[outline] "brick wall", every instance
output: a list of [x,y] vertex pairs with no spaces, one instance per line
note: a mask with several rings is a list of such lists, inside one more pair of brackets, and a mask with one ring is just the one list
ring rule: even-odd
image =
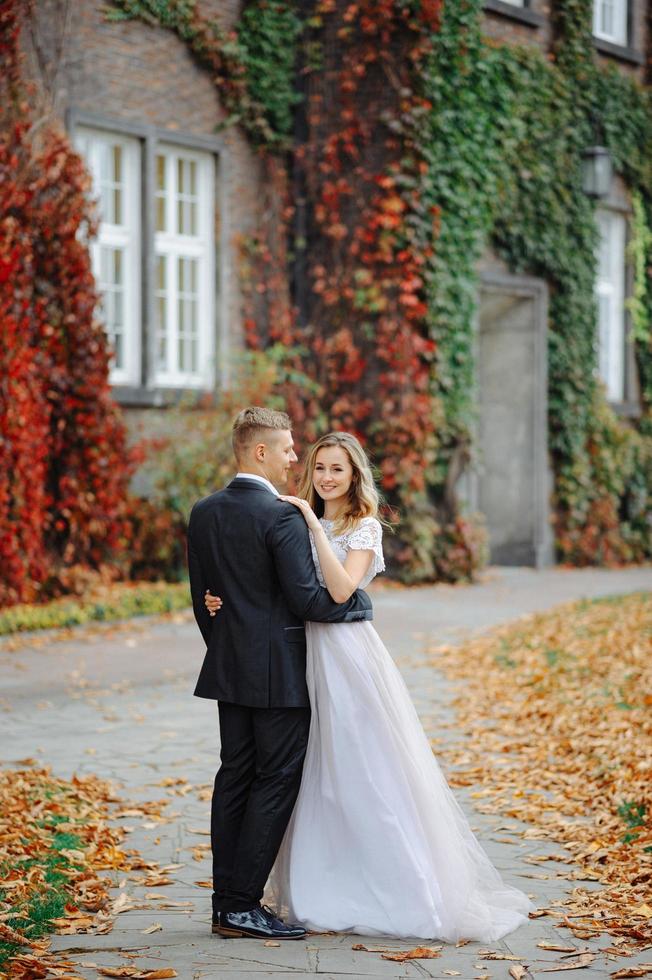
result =
[[550,0],[531,0],[527,10],[538,16],[541,22],[536,25],[520,22],[517,18],[519,12],[518,8],[512,8],[514,16],[509,16],[510,9],[508,4],[503,5],[508,9],[498,13],[499,4],[494,5],[496,9],[491,9],[490,4],[485,7],[483,19],[483,32],[485,36],[501,43],[525,45],[531,45],[547,52],[550,48],[552,40],[550,14]]
[[[537,47],[544,52],[550,52],[553,42],[553,29],[552,20],[554,0],[531,0],[522,18],[520,9],[500,0],[486,0],[483,17],[483,35],[497,42]],[[630,51],[644,58],[652,49],[649,34],[649,19],[647,9],[647,0],[630,0],[631,24]],[[643,82],[646,74],[646,66],[626,56],[620,57],[616,51],[609,53],[596,46],[596,57],[599,63],[605,66],[611,64],[616,65],[619,70]],[[534,14],[538,23],[524,23],[529,13]]]
[[[63,120],[70,109],[204,137],[215,136],[215,126],[224,119],[224,113],[209,73],[197,65],[184,42],[169,31],[137,21],[108,23],[103,12],[106,7],[104,0],[71,0],[72,17],[55,92],[50,92],[57,112]],[[230,245],[228,291],[229,331],[236,344],[241,334],[241,297],[238,288],[236,238],[258,227],[261,175],[259,162],[241,131],[230,126],[222,135],[227,157],[226,175]],[[43,50],[55,51],[60,35],[61,0],[42,0],[36,7],[36,36]],[[238,18],[238,0],[203,0],[202,9],[228,27]],[[38,81],[44,80],[36,71],[32,45],[26,35],[27,54]]]

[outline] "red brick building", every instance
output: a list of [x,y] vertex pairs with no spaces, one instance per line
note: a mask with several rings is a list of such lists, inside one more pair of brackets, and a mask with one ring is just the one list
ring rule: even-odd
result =
[[[181,392],[216,388],[228,377],[229,352],[242,345],[242,297],[239,280],[241,239],[260,226],[265,176],[260,159],[237,125],[216,132],[226,116],[210,74],[196,63],[186,44],[172,32],[137,20],[109,22],[105,0],[36,0],[28,57],[47,111],[54,110],[89,163],[100,203],[101,225],[92,255],[102,298],[102,316],[116,353],[112,375],[115,396],[136,418],[150,413]],[[488,251],[481,261],[479,309],[479,445],[485,460],[484,476],[470,475],[463,495],[487,516],[496,560],[544,563],[551,557],[548,504],[551,479],[546,458],[545,343],[547,296],[545,281],[513,275]],[[596,293],[599,301],[599,368],[612,404],[622,414],[637,414],[639,394],[625,303],[632,283],[625,256],[631,207],[627,190],[618,177],[597,212],[602,244]],[[642,82],[649,78],[650,26],[646,0],[594,0],[593,35],[597,59]],[[524,522],[536,513],[535,525],[522,531],[530,542],[525,550],[500,534],[502,526],[517,524],[501,471],[504,405],[495,402],[505,387],[497,366],[524,378],[523,406],[510,406],[513,419],[531,413],[532,429],[524,436],[519,495],[527,495]],[[551,54],[557,10],[554,0],[484,0],[484,33],[493,43],[531,45]],[[198,8],[227,28],[239,17],[240,5],[234,0],[200,0]],[[528,339],[514,361],[515,336]],[[506,325],[500,336],[493,327]]]

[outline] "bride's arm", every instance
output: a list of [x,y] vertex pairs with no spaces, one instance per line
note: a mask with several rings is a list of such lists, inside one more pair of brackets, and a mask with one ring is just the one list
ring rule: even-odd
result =
[[283,496],[283,499],[295,505],[302,513],[313,535],[326,588],[333,600],[338,603],[345,602],[357,589],[370,567],[374,554],[373,550],[350,550],[343,565],[333,551],[323,528],[318,519],[306,501],[300,498]]
[[316,529],[312,529],[320,564],[326,587],[334,601],[340,603],[346,601],[359,586],[369,569],[375,553],[371,550],[357,550],[349,552],[343,565],[333,551],[323,528],[318,522]]

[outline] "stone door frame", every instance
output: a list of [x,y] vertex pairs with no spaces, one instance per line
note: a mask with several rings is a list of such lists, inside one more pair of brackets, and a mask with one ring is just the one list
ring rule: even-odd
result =
[[[533,486],[534,530],[533,543],[535,568],[540,568],[554,564],[554,549],[550,518],[550,497],[552,489],[552,480],[548,456],[548,287],[546,281],[536,277],[486,269],[479,271],[478,286],[478,300],[474,325],[475,331],[473,350],[474,360],[474,399],[477,410],[480,409],[477,365],[479,356],[479,348],[481,292],[507,293],[532,300],[535,326],[534,331],[534,362],[533,369],[535,380],[533,395],[534,420],[533,427],[532,463],[534,475]],[[477,473],[471,471],[469,483],[469,497],[473,509],[478,510],[479,490]],[[478,425],[476,420],[473,434],[475,447],[478,447]]]

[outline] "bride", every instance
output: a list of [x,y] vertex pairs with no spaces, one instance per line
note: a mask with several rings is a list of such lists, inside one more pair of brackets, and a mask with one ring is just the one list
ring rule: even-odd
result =
[[[437,763],[400,674],[370,621],[348,623],[307,623],[307,681],[312,711],[308,745],[299,795],[269,882],[276,903],[287,908],[290,917],[308,929],[408,938],[495,941],[522,924],[531,906],[525,894],[505,884],[474,836]],[[384,568],[382,526],[377,518],[378,498],[370,466],[359,441],[351,434],[335,432],[320,438],[310,451],[298,495],[282,497],[300,510],[308,525],[317,575],[336,602],[344,602],[357,588],[365,588]],[[206,604],[213,614],[219,607],[219,599],[207,593]]]

